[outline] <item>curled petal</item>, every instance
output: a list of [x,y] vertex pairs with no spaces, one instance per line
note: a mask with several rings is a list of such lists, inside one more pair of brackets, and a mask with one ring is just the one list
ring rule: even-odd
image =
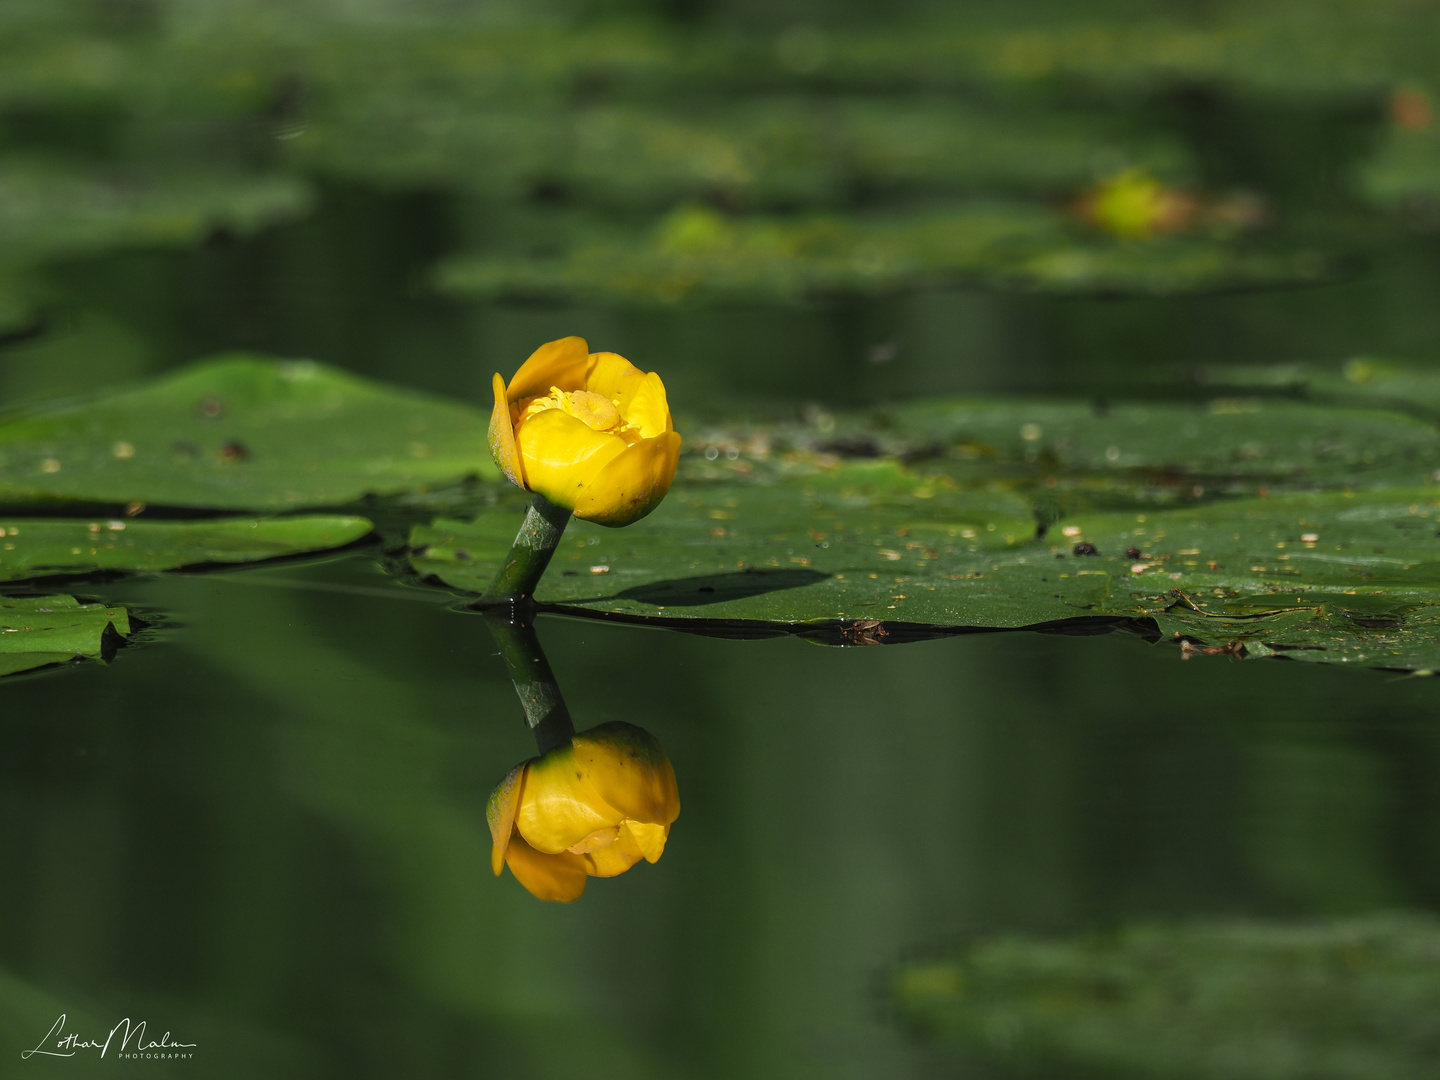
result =
[[517,766],[510,771],[493,792],[488,800],[486,814],[492,837],[492,869],[496,877],[500,875],[505,852],[514,832],[514,822],[519,803],[524,771],[529,762]]
[[662,854],[668,837],[669,825],[650,824],[634,821],[626,821],[621,828],[621,833],[628,836],[649,863],[656,863]]
[[673,768],[658,741],[643,729],[620,720],[595,727],[573,738],[574,761],[600,799],[628,819],[621,830],[639,823],[665,828],[678,817],[680,808],[677,785]]
[[516,437],[528,489],[540,493],[558,506],[573,509],[586,490],[613,460],[626,452],[627,444],[620,436],[592,429],[583,422],[559,409],[548,409],[524,420]]
[[537,851],[518,836],[513,839],[506,852],[505,859],[516,879],[533,895],[542,900],[568,902],[575,900],[584,892],[587,876],[585,857],[567,852],[548,854]]
[[622,825],[618,831],[617,839],[609,845],[589,852],[584,856],[588,875],[600,877],[613,877],[625,872],[644,858],[644,853],[633,835]]
[[651,371],[641,379],[623,413],[627,422],[637,428],[643,439],[651,439],[673,428],[663,383],[658,375]]
[[616,402],[623,415],[626,411],[645,374],[624,358],[614,353],[597,353],[590,356],[585,388]]
[[553,751],[531,764],[525,775],[515,820],[518,833],[534,848],[545,853],[559,853],[580,844],[595,832],[620,825],[625,815],[608,804],[598,793],[577,762],[574,747],[570,746]]
[[506,395],[505,383],[497,372],[493,377],[492,386],[495,398],[488,432],[489,444],[493,459],[507,478],[518,487],[525,488],[522,462],[517,446],[512,423],[510,405]]
[[654,438],[638,442],[613,457],[583,489],[573,503],[565,504],[580,518],[608,526],[627,525],[645,516],[662,500],[674,480],[682,438],[674,431],[667,431]]
[[507,396],[510,403],[547,394],[553,386],[566,391],[583,390],[590,359],[587,344],[584,339],[572,336],[547,343],[539,347],[524,363],[511,379],[507,389]]

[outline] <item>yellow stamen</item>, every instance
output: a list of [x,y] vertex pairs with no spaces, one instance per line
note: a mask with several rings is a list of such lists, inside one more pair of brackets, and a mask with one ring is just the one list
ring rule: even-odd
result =
[[616,403],[600,394],[584,390],[567,392],[552,386],[549,395],[532,400],[522,413],[522,419],[527,419],[549,409],[558,409],[584,423],[594,431],[615,431],[625,429]]

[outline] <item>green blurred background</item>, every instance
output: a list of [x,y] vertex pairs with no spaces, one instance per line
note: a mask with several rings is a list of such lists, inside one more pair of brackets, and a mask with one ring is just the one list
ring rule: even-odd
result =
[[[664,375],[679,426],[966,391],[1185,397],[1196,366],[1390,356],[1425,365],[1440,357],[1440,136],[1429,105],[1440,70],[1440,4],[1410,0],[939,3],[712,0],[508,4],[437,0],[6,0],[0,7],[0,407],[88,393],[236,347],[305,358],[479,403],[540,342],[574,332]],[[1009,1063],[947,1051],[895,1021],[886,974],[901,960],[984,933],[1067,934],[1143,922],[1245,915],[1282,922],[1440,906],[1440,742],[1432,681],[1295,664],[1194,660],[1125,636],[970,635],[891,648],[826,649],[794,639],[723,640],[545,618],[539,628],[580,727],[622,718],[655,732],[675,761],[684,807],[664,858],[556,907],[489,873],[484,801],[495,781],[531,751],[516,699],[480,620],[383,575],[367,553],[308,565],[106,584],[150,628],[111,663],[7,680],[0,690],[5,874],[0,890],[0,1075],[98,1076],[101,1063],[17,1058],[64,1011],[86,1033],[133,1015],[199,1044],[195,1060],[143,1066],[173,1076],[1009,1076]],[[1085,208],[1127,169],[1190,201],[1190,220],[1130,230]],[[1060,1060],[1044,1076],[1095,1075]]]

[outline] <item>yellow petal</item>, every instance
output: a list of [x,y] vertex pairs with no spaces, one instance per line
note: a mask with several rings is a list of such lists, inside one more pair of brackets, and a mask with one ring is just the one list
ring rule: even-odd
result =
[[615,827],[607,827],[591,834],[578,843],[566,849],[576,854],[585,854],[610,845],[615,842],[619,834],[619,829]]
[[606,802],[580,768],[573,745],[552,751],[530,765],[525,774],[516,819],[517,830],[532,847],[544,853],[560,853],[580,843],[596,831],[617,826],[626,816]]
[[673,429],[663,384],[659,376],[652,371],[640,381],[627,407],[621,410],[626,422],[637,428],[643,439],[651,439]]
[[582,519],[609,526],[627,525],[645,516],[663,499],[675,476],[682,438],[672,430],[636,443],[609,461],[571,503],[563,503]]
[[629,836],[648,862],[655,863],[662,854],[668,837],[669,825],[651,824],[635,821],[627,821],[622,824],[620,831],[623,836]]
[[533,895],[542,900],[564,902],[572,902],[584,892],[587,878],[587,867],[583,856],[569,853],[549,854],[536,851],[517,835],[510,844],[506,854],[506,861],[517,880]]
[[489,444],[493,458],[504,474],[512,483],[521,488],[525,487],[522,462],[517,446],[512,424],[509,402],[506,395],[506,388],[502,377],[497,373],[493,377],[492,386],[495,400],[489,427]]
[[496,877],[500,875],[506,848],[510,842],[514,831],[514,823],[519,804],[523,777],[528,761],[513,768],[491,794],[487,804],[486,815],[492,837],[492,869]]
[[584,856],[588,875],[600,877],[613,877],[625,872],[644,858],[644,854],[633,835],[626,830],[622,824],[615,841],[607,846],[591,851]]
[[597,353],[590,356],[585,388],[617,403],[623,415],[645,375],[625,358],[613,353]]
[[641,728],[622,721],[616,721],[595,727],[575,736],[573,740],[574,761],[599,798],[632,822],[666,826],[678,817],[680,807],[674,770],[657,739]]
[[612,461],[628,449],[625,440],[615,434],[593,430],[580,420],[559,409],[547,409],[523,420],[516,436],[528,489],[540,493],[558,506],[573,509],[587,487]]
[[567,391],[584,389],[586,373],[589,363],[588,346],[584,339],[571,336],[544,344],[529,357],[511,379],[507,391],[507,399],[513,403],[523,399],[546,395],[553,385]]

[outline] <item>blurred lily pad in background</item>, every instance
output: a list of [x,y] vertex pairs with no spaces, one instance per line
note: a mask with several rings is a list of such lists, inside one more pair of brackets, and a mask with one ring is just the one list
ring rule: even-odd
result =
[[648,231],[616,239],[596,238],[558,256],[453,255],[437,267],[437,286],[449,295],[478,298],[576,296],[601,302],[672,302],[695,298],[791,303],[848,293],[891,293],[919,287],[969,284],[1065,293],[1163,294],[1313,283],[1337,273],[1336,258],[1320,249],[1279,250],[1238,246],[1222,240],[1180,236],[1143,240],[1106,237],[1083,227],[1068,214],[1042,205],[979,203],[946,210],[899,216],[814,217],[804,220],[735,219],[699,205],[676,210]]
[[1051,938],[1004,936],[981,940],[943,956],[904,963],[891,974],[890,1000],[901,1018],[945,1043],[1024,1068],[1101,1070],[1103,1075],[1194,1080],[1419,1080],[1431,1076],[1438,1051],[1435,1017],[1440,1010],[1440,920],[1418,912],[1303,922],[1220,920],[1176,926],[1139,926],[1108,934]]
[[377,384],[317,363],[232,355],[205,362],[150,385],[82,402],[14,414],[0,421],[0,503],[78,502],[124,506],[131,503],[204,509],[265,510],[347,505],[370,495],[386,495],[496,474],[486,441],[488,414],[467,406]]
[[95,657],[100,656],[108,631],[125,637],[130,634],[129,616],[124,607],[81,602],[68,595],[0,597],[0,676],[69,661],[78,656]]

